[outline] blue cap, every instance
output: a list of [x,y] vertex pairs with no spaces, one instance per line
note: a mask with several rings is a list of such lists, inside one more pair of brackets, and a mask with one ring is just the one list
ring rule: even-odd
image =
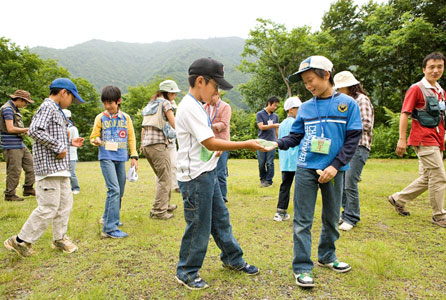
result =
[[86,102],[79,96],[78,91],[76,85],[70,80],[66,78],[58,78],[53,81],[49,87],[51,89],[57,88],[61,89],[65,89],[69,91],[73,94],[75,98],[74,103],[79,104]]

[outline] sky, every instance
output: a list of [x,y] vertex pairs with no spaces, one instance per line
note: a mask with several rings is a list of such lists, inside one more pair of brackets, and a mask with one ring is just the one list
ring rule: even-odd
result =
[[[289,29],[306,25],[311,26],[313,30],[318,30],[324,13],[328,11],[332,0],[242,0],[205,1],[183,0],[65,0],[2,0],[0,4],[0,35],[23,47],[43,46],[62,49],[94,39],[135,43],[165,42],[182,39],[202,39],[235,36],[247,39],[250,30],[255,28],[257,18],[270,19],[277,23],[283,24]],[[355,4],[362,5],[369,0],[355,0]],[[388,2],[384,0],[374,0],[379,3]]]

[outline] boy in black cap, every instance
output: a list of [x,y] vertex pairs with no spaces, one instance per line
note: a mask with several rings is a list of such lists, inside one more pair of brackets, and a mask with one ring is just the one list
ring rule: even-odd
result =
[[217,151],[226,151],[240,149],[248,149],[254,151],[264,148],[254,140],[237,142],[215,139],[211,126],[210,119],[201,103],[209,103],[218,92],[218,88],[228,90],[233,87],[224,78],[223,64],[210,58],[202,58],[193,62],[189,69],[189,92],[183,99],[178,107],[176,119],[176,130],[179,147],[177,162],[178,169],[177,177],[184,204],[184,214],[187,225],[182,240],[177,268],[176,278],[178,282],[193,290],[203,289],[208,287],[207,283],[199,277],[198,272],[202,265],[211,233],[217,245],[222,251],[220,257],[223,263],[223,267],[243,272],[249,275],[259,274],[258,268],[246,263],[243,258],[243,252],[233,235],[229,219],[229,213],[222,197],[217,178],[216,167],[219,159]]
[[5,240],[4,245],[9,251],[14,251],[23,257],[29,256],[33,253],[32,244],[36,242],[52,222],[53,234],[52,248],[57,248],[66,253],[71,253],[77,250],[77,246],[66,236],[68,221],[73,201],[70,179],[68,147],[72,145],[78,147],[82,146],[84,139],[79,137],[69,140],[68,129],[66,125],[67,119],[62,110],[68,107],[72,102],[79,103],[84,103],[73,82],[65,78],[60,78],[53,81],[50,87],[50,94],[41,105],[32,120],[29,130],[29,135],[34,139],[33,150],[35,177],[37,182],[36,187],[36,199],[39,204],[26,221],[18,235]]

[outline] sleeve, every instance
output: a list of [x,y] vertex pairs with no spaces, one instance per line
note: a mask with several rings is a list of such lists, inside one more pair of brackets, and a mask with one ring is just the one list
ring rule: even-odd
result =
[[14,113],[12,109],[13,108],[7,107],[5,107],[2,111],[2,113],[4,120],[13,120],[14,118]]
[[225,105],[222,110],[221,113],[219,113],[221,120],[221,121],[214,124],[213,123],[213,128],[215,128],[217,132],[219,132],[223,131],[229,126],[231,117],[231,106],[229,105]]
[[358,103],[360,111],[363,129],[363,131],[368,132],[372,130],[373,129],[374,121],[374,109],[369,98],[364,95],[365,96],[361,97],[359,102]]
[[401,113],[407,113],[411,114],[416,107],[417,109],[417,104],[419,105],[421,99],[423,100],[421,104],[418,108],[424,105],[424,98],[421,91],[419,87],[415,84],[409,88],[405,95],[405,97],[402,108]]
[[288,149],[299,145],[303,137],[304,137],[304,133],[298,133],[290,132],[290,134],[289,135],[275,141],[278,143],[278,148],[282,150],[288,150]]
[[204,110],[200,109],[191,109],[187,111],[187,116],[184,116],[184,124],[186,127],[188,132],[192,135],[200,142],[215,136],[212,130],[208,124],[208,119],[207,115]]
[[263,123],[262,112],[263,111],[260,111],[256,113],[256,124],[261,123]]
[[100,114],[96,116],[94,123],[92,132],[90,136],[90,142],[93,146],[94,145],[93,142],[97,137],[101,137],[102,126],[101,122],[101,118],[102,114]]
[[[31,124],[29,128],[29,135],[33,140],[54,152],[58,154],[62,153],[65,149],[65,145],[63,143],[56,139],[48,133],[49,126],[58,126],[53,119],[53,111],[46,107],[40,107],[34,116],[32,120]],[[66,129],[65,125],[63,124],[59,126],[62,126]]]
[[137,158],[138,154],[136,148],[136,141],[134,129],[132,121],[129,115],[126,115],[128,131],[128,144],[130,151],[130,155],[131,157],[136,156]]
[[79,137],[79,133],[77,127],[73,126],[71,127],[70,128],[70,139],[78,138]]
[[171,102],[169,100],[165,100],[164,102],[163,100],[163,110],[164,114],[169,110],[173,110],[173,108]]

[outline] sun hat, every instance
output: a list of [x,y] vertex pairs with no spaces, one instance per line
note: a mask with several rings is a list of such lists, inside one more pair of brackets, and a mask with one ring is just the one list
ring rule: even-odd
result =
[[330,72],[332,72],[333,68],[333,63],[327,58],[323,56],[310,56],[301,62],[300,66],[298,71],[289,76],[288,77],[288,81],[293,82],[297,82],[301,80],[302,79],[300,75],[302,73],[311,69],[319,69],[324,70]]
[[30,93],[24,90],[16,90],[13,95],[10,95],[10,97],[13,101],[14,100],[18,98],[22,99],[28,102],[29,103],[34,103],[34,102],[30,97]]
[[291,97],[290,97],[285,101],[284,106],[285,111],[287,111],[291,109],[291,108],[300,107],[302,103],[298,96],[293,96]]
[[177,93],[181,91],[178,87],[175,81],[171,80],[165,80],[159,84],[159,91],[161,91],[173,93]]
[[348,87],[356,85],[360,83],[354,76],[351,72],[347,71],[343,71],[338,73],[334,76],[335,89],[343,88],[344,87]]
[[55,88],[64,89],[65,89],[69,91],[73,94],[75,98],[73,102],[77,104],[80,104],[86,102],[79,96],[78,91],[76,85],[70,80],[66,78],[58,78],[53,81],[50,86],[49,85],[50,90]]
[[189,68],[188,73],[190,75],[198,75],[207,76],[213,79],[218,83],[220,88],[224,90],[229,90],[234,87],[224,79],[224,68],[223,64],[213,59],[209,58],[201,58],[194,61]]
[[67,118],[71,118],[71,111],[67,109],[62,109],[63,112]]

